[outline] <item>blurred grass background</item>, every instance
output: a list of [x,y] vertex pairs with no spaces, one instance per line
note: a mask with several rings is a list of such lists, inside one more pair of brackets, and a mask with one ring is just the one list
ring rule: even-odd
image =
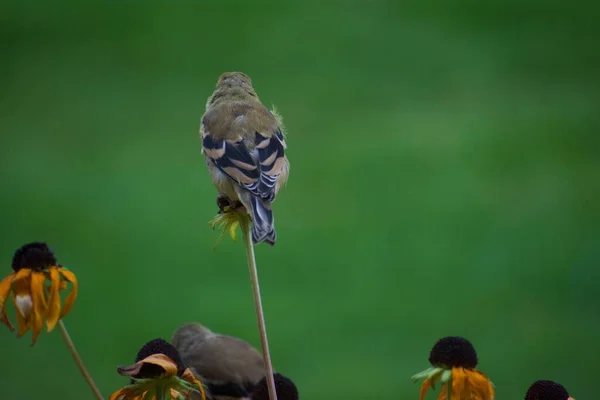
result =
[[[212,251],[217,235],[207,224],[216,211],[214,190],[206,172],[197,131],[205,103],[222,71],[240,70],[250,74],[264,103],[276,105],[287,125],[291,178],[275,205],[278,246],[256,248],[274,367],[296,381],[303,400],[418,398],[418,387],[407,378],[427,367],[428,352],[439,336],[462,335],[471,339],[479,352],[481,369],[493,379],[499,399],[521,398],[534,379],[554,379],[564,384],[576,398],[594,398],[600,331],[600,144],[598,27],[593,4],[550,1],[355,1],[321,2],[203,1],[71,3],[63,5],[31,1],[0,3],[0,184],[0,252],[8,275],[13,251],[26,241],[45,240],[53,247],[61,263],[75,271],[80,281],[80,299],[65,321],[85,362],[106,396],[127,382],[116,373],[116,366],[131,363],[139,347],[154,337],[168,338],[180,323],[198,320],[219,332],[239,336],[259,346],[243,245],[225,242]],[[32,349],[29,335],[19,341],[4,328],[0,332],[0,386],[3,398],[92,398],[56,331],[43,336]]]

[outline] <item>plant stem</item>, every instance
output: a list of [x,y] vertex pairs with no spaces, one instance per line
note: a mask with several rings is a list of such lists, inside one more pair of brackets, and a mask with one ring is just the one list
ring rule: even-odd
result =
[[451,376],[447,383],[447,400],[451,400],[452,382],[452,376]]
[[95,384],[92,378],[88,372],[76,349],[64,324],[62,320],[58,320],[58,325],[63,339],[77,366],[79,370],[90,387],[94,395],[97,400],[104,400],[98,388]]
[[260,336],[262,351],[265,365],[266,375],[266,379],[270,400],[277,400],[273,371],[268,342],[260,292],[259,282],[253,245],[250,230],[250,224],[246,222],[241,224],[240,223],[243,234],[245,246],[253,293],[255,309]]

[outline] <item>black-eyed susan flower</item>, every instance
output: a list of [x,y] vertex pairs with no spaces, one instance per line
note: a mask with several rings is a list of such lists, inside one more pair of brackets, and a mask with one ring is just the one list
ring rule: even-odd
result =
[[528,390],[525,396],[525,400],[576,400],[570,396],[568,392],[564,386],[556,382],[549,380],[538,380],[531,385]]
[[[494,400],[494,390],[492,382],[483,374],[476,370],[478,359],[475,349],[467,339],[460,337],[446,337],[441,339],[435,344],[430,353],[429,360],[432,367],[411,377],[415,381],[424,379],[420,392],[420,400],[424,400],[427,391],[435,386],[438,381],[443,385],[438,396],[438,400]],[[450,395],[447,394],[450,387]]]
[[[278,400],[299,400],[299,395],[297,387],[292,380],[276,372],[273,376],[274,377],[276,392]],[[266,377],[263,377],[256,386],[252,393],[251,400],[270,400]]]
[[[48,331],[53,330],[57,322],[69,313],[77,297],[78,286],[76,277],[73,273],[57,263],[55,256],[46,243],[36,242],[24,245],[15,252],[12,263],[13,273],[3,279],[0,283],[0,320],[13,332],[14,328],[8,317],[6,311],[6,301],[9,295],[16,310],[16,317],[18,328],[18,337],[23,336],[30,328],[32,332],[32,345],[36,343],[45,322]],[[73,285],[61,308],[60,290],[67,290],[67,282]]]
[[131,384],[117,391],[111,395],[110,400],[165,400],[169,399],[190,400],[195,392],[199,394],[201,399],[205,400],[205,393],[202,384],[183,363],[176,349],[163,339],[154,339],[143,346],[138,353],[134,364],[130,366],[117,368],[120,375],[131,378]]

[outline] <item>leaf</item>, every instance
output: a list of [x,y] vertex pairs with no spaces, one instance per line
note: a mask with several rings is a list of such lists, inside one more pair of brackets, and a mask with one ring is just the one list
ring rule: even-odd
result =
[[433,367],[431,367],[427,369],[412,376],[411,379],[416,382],[416,381],[424,378],[426,379],[430,378],[433,372],[439,369],[440,368]]
[[442,383],[446,383],[451,379],[452,375],[452,370],[446,370],[442,373],[441,377],[441,381]]

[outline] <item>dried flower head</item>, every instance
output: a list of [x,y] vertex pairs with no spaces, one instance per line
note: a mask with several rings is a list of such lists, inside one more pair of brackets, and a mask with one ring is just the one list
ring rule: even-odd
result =
[[[276,392],[278,400],[299,400],[299,394],[297,388],[292,380],[276,372],[273,376],[274,377]],[[263,377],[256,386],[252,394],[251,400],[269,400],[269,396],[266,377]]]
[[525,396],[525,400],[574,400],[569,394],[565,387],[558,383],[550,380],[538,380],[531,385],[528,390]]
[[214,246],[215,249],[227,234],[228,234],[235,243],[237,240],[237,228],[241,226],[250,226],[252,219],[240,201],[229,205],[222,205],[219,212],[209,223],[213,229],[217,228],[221,230],[221,233]]

